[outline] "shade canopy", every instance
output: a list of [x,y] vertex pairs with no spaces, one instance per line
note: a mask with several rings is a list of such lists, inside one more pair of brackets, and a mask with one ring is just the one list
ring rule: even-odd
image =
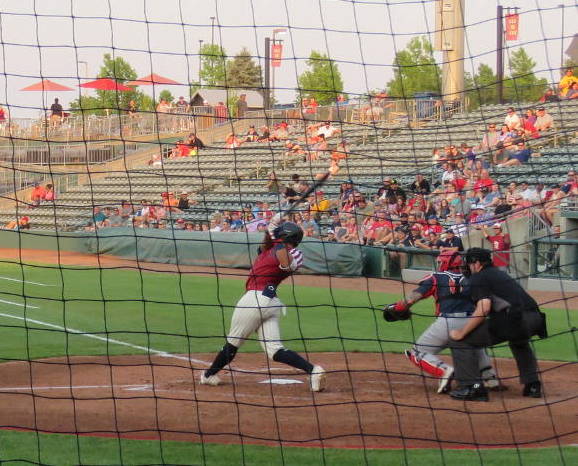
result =
[[21,89],[21,91],[71,91],[75,89],[54,82],[47,79],[44,80]]
[[182,84],[169,78],[164,77],[154,73],[149,75],[127,83],[127,85],[132,86],[155,85],[180,85]]
[[132,91],[132,88],[119,83],[109,78],[99,78],[99,79],[82,84],[78,87],[87,88],[102,90],[113,90],[126,92],[127,91]]

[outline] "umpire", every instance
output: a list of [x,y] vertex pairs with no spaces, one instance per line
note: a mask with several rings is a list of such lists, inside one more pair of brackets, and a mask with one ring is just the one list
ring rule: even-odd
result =
[[508,341],[519,371],[520,382],[524,385],[523,396],[538,398],[542,396],[541,385],[539,380],[537,362],[529,341],[534,334],[543,338],[547,337],[545,315],[540,311],[536,302],[518,283],[507,274],[492,265],[491,251],[480,248],[471,248],[466,252],[465,259],[471,275],[471,288],[472,298],[476,306],[474,313],[464,327],[450,331],[450,345],[455,368],[454,377],[460,386],[449,394],[452,398],[461,400],[488,401],[488,393],[482,382],[478,365],[478,353],[475,349],[491,346]]

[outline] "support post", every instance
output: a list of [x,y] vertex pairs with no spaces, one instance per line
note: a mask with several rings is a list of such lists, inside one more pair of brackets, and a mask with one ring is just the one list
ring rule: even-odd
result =
[[266,36],[265,41],[265,55],[264,84],[264,109],[269,111],[270,107],[270,98],[271,84],[270,80],[271,62],[271,56],[270,58],[271,49],[270,38]]
[[496,68],[497,81],[498,101],[502,105],[504,100],[503,95],[504,65],[503,60],[503,42],[504,38],[503,25],[503,8],[500,4],[497,7],[497,15],[496,19],[497,23],[496,37],[497,41],[496,51],[497,55]]

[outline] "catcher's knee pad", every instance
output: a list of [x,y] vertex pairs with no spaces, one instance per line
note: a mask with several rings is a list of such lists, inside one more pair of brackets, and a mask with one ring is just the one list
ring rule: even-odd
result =
[[437,364],[433,364],[425,359],[424,360],[425,353],[422,353],[414,349],[406,350],[405,353],[406,357],[415,365],[422,370],[433,377],[440,378],[444,376],[445,371],[449,366],[441,361]]

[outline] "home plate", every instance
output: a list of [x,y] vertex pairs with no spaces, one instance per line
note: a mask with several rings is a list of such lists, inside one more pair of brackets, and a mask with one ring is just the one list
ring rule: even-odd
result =
[[289,384],[302,384],[303,382],[299,380],[293,379],[286,379],[276,378],[274,379],[267,379],[260,382],[258,383],[265,384],[278,384],[282,385]]

